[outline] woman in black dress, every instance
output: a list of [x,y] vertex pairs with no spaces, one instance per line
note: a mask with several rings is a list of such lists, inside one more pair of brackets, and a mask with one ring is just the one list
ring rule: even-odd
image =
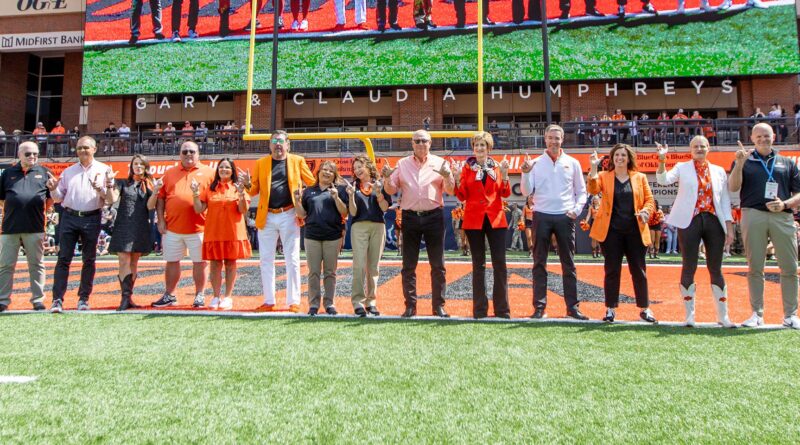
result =
[[139,258],[151,252],[153,245],[150,228],[151,222],[149,217],[150,211],[155,207],[156,201],[153,191],[153,179],[149,172],[149,163],[146,156],[135,154],[130,162],[128,179],[116,180],[116,186],[119,193],[119,203],[115,225],[115,229],[109,247],[111,253],[117,254],[119,262],[119,278],[121,289],[121,302],[118,311],[138,308],[131,299],[136,278]]

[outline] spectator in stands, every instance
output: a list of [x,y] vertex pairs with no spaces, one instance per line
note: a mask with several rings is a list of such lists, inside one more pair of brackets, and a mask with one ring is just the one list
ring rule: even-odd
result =
[[[505,156],[499,163],[489,156],[493,146],[493,140],[491,134],[479,131],[472,139],[473,152],[474,156],[468,157],[463,167],[454,169],[455,191],[457,198],[465,203],[463,227],[469,240],[472,252],[472,283],[473,317],[478,319],[487,317],[489,309],[485,279],[486,245],[487,239],[492,261],[494,283],[492,299],[495,318],[510,318],[510,311],[508,299],[508,285],[506,259],[506,234],[508,226],[503,205],[503,198],[507,198],[512,194],[509,179],[509,163]],[[513,206],[521,222],[522,214],[515,203]]]
[[118,134],[117,128],[113,122],[109,122],[109,125],[103,131],[105,136],[104,141],[104,145],[103,154],[115,151],[114,148]]
[[200,143],[205,143],[208,135],[208,129],[205,122],[201,122],[199,126],[196,130],[195,133],[196,141]]
[[[202,245],[202,256],[204,261],[210,261],[210,279],[214,295],[209,306],[210,309],[232,310],[233,306],[232,296],[237,275],[237,260],[249,258],[251,254],[251,247],[247,237],[247,231],[245,218],[250,204],[242,181],[239,177],[234,161],[226,157],[219,161],[213,182],[206,188],[201,190],[199,182],[191,182],[194,210],[198,215],[208,211],[207,219],[215,223],[207,226]],[[223,265],[225,270],[225,292],[222,298],[222,273]]]
[[534,205],[533,194],[526,196],[526,202],[523,208],[523,216],[525,224],[525,233],[530,257],[533,258],[534,244],[535,239],[533,235],[534,213]]
[[154,192],[154,181],[149,172],[149,161],[143,155],[135,154],[130,161],[127,178],[115,181],[115,186],[118,191],[119,203],[114,224],[114,229],[109,248],[110,252],[117,255],[119,263],[118,276],[121,292],[121,299],[118,311],[140,308],[132,300],[133,292],[138,273],[138,263],[141,256],[149,254],[153,248],[153,240],[150,214],[157,204],[157,196]]
[[6,311],[11,302],[11,295],[13,291],[14,275],[21,245],[24,249],[27,261],[31,292],[30,301],[35,311],[45,310],[44,303],[45,267],[43,261],[44,246],[43,239],[46,224],[45,212],[53,204],[47,184],[50,171],[38,164],[39,150],[35,142],[29,141],[20,144],[17,155],[18,163],[4,169],[0,177],[0,205],[2,209],[2,234],[0,234],[0,312]]
[[355,314],[363,318],[370,314],[376,316],[380,314],[376,306],[376,300],[379,275],[379,262],[384,250],[386,239],[386,229],[384,219],[384,214],[392,203],[391,195],[385,192],[379,178],[379,173],[374,163],[367,156],[357,156],[353,162],[354,185],[347,187],[349,197],[348,208],[351,219],[351,242],[353,255],[352,302]]
[[162,18],[162,9],[161,0],[132,0],[130,22],[130,37],[128,43],[133,46],[139,40],[140,32],[142,8],[145,1],[149,1],[151,19],[154,36],[157,40],[163,40],[165,37],[163,33]]
[[524,251],[524,246],[522,238],[522,232],[524,229],[523,212],[515,202],[511,207],[510,218],[510,227],[512,230],[512,238],[510,250],[515,251],[515,250]]
[[207,264],[202,257],[202,244],[206,221],[205,214],[194,212],[192,183],[197,183],[202,192],[214,179],[213,169],[199,162],[199,149],[196,143],[190,141],[182,142],[180,154],[180,164],[166,171],[162,178],[154,184],[154,192],[157,196],[156,211],[158,219],[158,228],[163,237],[163,257],[166,262],[165,273],[166,288],[161,298],[152,303],[152,307],[165,307],[177,304],[175,293],[181,275],[180,260],[185,256],[187,249],[192,262],[192,275],[195,286],[195,295],[193,307],[203,307],[205,303],[206,268]]
[[701,242],[705,249],[706,261],[711,280],[711,287],[717,311],[718,322],[725,327],[736,327],[728,318],[727,299],[727,288],[721,269],[724,249],[733,241],[733,232],[730,200],[725,169],[708,162],[707,157],[710,147],[708,140],[702,136],[695,136],[689,144],[693,160],[679,163],[668,172],[665,167],[667,150],[666,146],[658,146],[659,165],[656,176],[658,183],[665,186],[678,182],[678,192],[667,222],[670,226],[676,227],[683,257],[680,287],[686,310],[686,326],[694,326],[695,300],[696,287],[694,279],[697,266],[698,252]]
[[164,138],[165,143],[169,144],[173,144],[175,141],[176,131],[177,131],[172,122],[167,122],[167,123],[163,130]]
[[666,111],[662,111],[658,117],[658,124],[660,127],[658,134],[654,139],[659,141],[663,144],[667,143],[668,136],[671,131],[670,129],[671,123],[670,124],[671,119]]
[[95,272],[96,247],[100,230],[101,210],[103,206],[115,201],[114,179],[116,175],[109,166],[98,161],[94,157],[97,150],[96,142],[91,136],[84,136],[78,140],[76,149],[79,161],[62,172],[59,179],[50,174],[47,185],[55,202],[60,202],[63,207],[59,228],[60,240],[59,255],[54,274],[52,312],[59,313],[63,311],[63,299],[66,292],[69,279],[69,270],[78,242],[82,244],[82,258],[83,264],[78,292],[79,300],[77,307],[79,311],[89,310],[88,301],[93,288]]
[[445,192],[452,194],[454,189],[454,182],[450,168],[444,159],[430,153],[431,135],[426,130],[418,130],[413,133],[412,140],[413,154],[400,160],[393,170],[387,160],[382,169],[385,190],[390,194],[401,192],[400,206],[402,214],[402,251],[403,265],[401,273],[405,307],[402,317],[412,317],[416,315],[417,294],[416,279],[416,268],[418,264],[421,243],[424,236],[431,270],[432,302],[433,315],[445,318],[449,316],[445,310],[446,284],[444,258],[444,239],[445,231],[443,210],[444,204],[443,196]]
[[6,134],[2,127],[0,127],[0,143],[5,143],[7,139],[6,138]]
[[195,133],[194,128],[189,121],[185,121],[183,128],[181,130],[181,141],[190,141],[195,139]]
[[121,152],[126,153],[129,151],[130,138],[130,134],[131,130],[124,121],[123,121],[118,129],[119,141],[119,145]]
[[688,116],[685,115],[683,109],[678,109],[677,113],[672,117],[672,121],[679,121],[675,123],[675,129],[677,141],[679,144],[683,144],[687,142],[689,133],[689,129],[685,125],[684,121],[688,120]]
[[658,254],[660,251],[660,242],[662,233],[662,226],[664,219],[664,215],[659,203],[655,200],[655,211],[650,214],[650,218],[647,222],[650,232],[650,237],[652,244],[648,249],[650,255],[649,258],[654,259],[659,259]]
[[[615,143],[620,143],[625,142],[627,131],[626,127],[628,125],[624,122],[619,122],[614,124],[613,125],[614,132],[615,138]],[[616,109],[614,113],[611,118],[612,121],[626,121],[626,116],[622,113],[621,109]]]
[[695,110],[690,117],[692,129],[692,135],[703,135],[703,128],[702,130],[703,122],[702,123],[703,118],[699,111]]
[[754,119],[761,119],[766,117],[766,115],[761,111],[760,107],[756,107],[754,112],[750,117]]
[[749,150],[740,145],[729,179],[729,189],[733,194],[740,191],[742,212],[742,230],[748,262],[748,282],[750,301],[753,312],[752,316],[742,324],[747,327],[757,327],[763,325],[764,257],[768,240],[773,242],[781,273],[780,278],[784,315],[784,325],[796,329],[800,329],[800,320],[797,316],[798,286],[796,237],[791,209],[800,203],[800,171],[792,159],[779,155],[773,150],[774,134],[771,127],[764,122],[755,125],[751,133],[751,140],[756,148]]
[[648,323],[657,323],[649,305],[648,284],[646,274],[645,252],[651,243],[650,234],[647,224],[656,207],[646,175],[637,170],[636,155],[632,148],[625,144],[617,144],[611,149],[608,170],[598,173],[598,167],[601,161],[596,152],[591,155],[590,160],[591,165],[588,177],[588,192],[595,195],[602,194],[601,209],[597,214],[591,229],[590,236],[601,242],[604,255],[604,267],[605,271],[604,288],[606,314],[602,321],[614,322],[619,301],[620,279],[623,254],[627,261],[633,284],[637,307],[641,309],[640,318]]
[[555,235],[561,263],[564,294],[568,317],[583,320],[589,319],[579,309],[576,270],[574,262],[575,244],[575,221],[585,205],[587,198],[585,184],[579,161],[563,152],[564,129],[557,125],[550,125],[545,130],[546,152],[533,160],[527,154],[521,168],[522,172],[521,187],[523,195],[533,194],[536,205],[536,211],[534,215],[534,264],[533,269],[535,320],[546,317],[545,310],[547,302],[547,272],[546,267],[551,235]]
[[297,208],[302,202],[297,196],[302,183],[309,185],[314,184],[315,178],[303,157],[289,153],[290,143],[287,132],[278,129],[271,135],[270,144],[271,155],[260,158],[256,163],[254,174],[251,178],[249,172],[243,174],[243,181],[251,196],[259,195],[259,201],[256,217],[256,225],[259,229],[258,235],[264,303],[257,311],[266,312],[275,310],[275,255],[278,239],[282,241],[285,251],[287,284],[286,289],[287,304],[292,312],[300,312],[300,227],[298,219]]

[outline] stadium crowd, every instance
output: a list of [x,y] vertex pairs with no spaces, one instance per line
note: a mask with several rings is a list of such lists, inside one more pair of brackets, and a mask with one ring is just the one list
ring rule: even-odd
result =
[[[21,247],[27,259],[34,310],[44,310],[45,253],[57,254],[50,312],[62,312],[72,260],[78,251],[82,261],[77,309],[89,310],[97,254],[109,252],[119,256],[120,310],[138,307],[133,299],[139,259],[159,246],[165,262],[165,291],[152,307],[176,305],[175,291],[181,275],[180,261],[189,255],[195,287],[194,307],[232,309],[238,259],[247,259],[258,240],[264,301],[256,312],[280,311],[275,298],[275,258],[279,243],[286,261],[286,304],[291,312],[300,312],[300,245],[303,234],[308,270],[308,315],[339,313],[334,304],[337,263],[350,219],[353,262],[352,307],[357,316],[379,315],[377,288],[380,263],[387,239],[385,212],[396,209],[402,260],[403,317],[415,317],[417,308],[416,270],[423,239],[431,269],[433,314],[447,318],[446,303],[444,194],[453,195],[461,202],[451,214],[461,250],[472,257],[473,317],[490,317],[485,275],[487,248],[493,265],[492,316],[510,319],[506,262],[506,231],[513,230],[512,249],[523,250],[523,233],[533,260],[533,318],[547,317],[547,256],[553,243],[559,256],[568,318],[589,319],[581,311],[574,260],[576,226],[591,232],[593,256],[604,257],[606,322],[615,322],[623,257],[627,260],[642,321],[657,323],[649,304],[645,254],[658,258],[661,234],[665,236],[664,252],[674,254],[680,245],[682,268],[679,290],[685,304],[686,326],[694,326],[695,276],[700,253],[705,257],[720,326],[736,327],[727,314],[727,288],[720,266],[737,237],[734,225],[738,225],[749,268],[747,275],[752,315],[741,325],[754,328],[763,324],[764,263],[767,253],[778,258],[785,325],[798,330],[797,226],[792,214],[800,205],[800,172],[794,162],[772,150],[776,132],[768,123],[758,123],[752,130],[753,149],[740,145],[730,172],[706,160],[711,145],[705,134],[694,135],[689,142],[692,159],[665,170],[668,147],[658,143],[657,181],[663,185],[678,183],[678,195],[672,208],[662,210],[654,199],[645,175],[637,170],[635,148],[616,142],[606,156],[592,155],[587,179],[578,161],[563,151],[564,129],[554,124],[545,129],[546,152],[535,158],[527,155],[522,166],[521,187],[527,199],[523,208],[503,202],[510,194],[509,161],[490,157],[495,144],[491,133],[478,132],[471,140],[474,155],[453,164],[430,152],[432,140],[427,130],[417,130],[412,137],[413,154],[379,170],[371,159],[361,156],[353,161],[353,183],[340,176],[335,163],[326,160],[314,175],[303,157],[290,152],[289,134],[276,130],[270,138],[270,154],[258,160],[253,172],[239,169],[232,158],[222,158],[214,170],[201,162],[198,144],[190,139],[181,143],[180,164],[156,179],[150,175],[148,158],[135,154],[123,179],[95,157],[99,149],[96,139],[84,135],[77,140],[78,161],[57,176],[39,164],[39,147],[35,141],[20,143],[17,163],[3,171],[0,182],[3,215],[0,242],[0,313],[10,305],[14,272]],[[733,209],[728,192],[741,193],[741,208]],[[205,305],[206,279],[210,280],[214,297]],[[249,212],[250,198],[259,196],[254,216]],[[588,202],[587,218],[578,220]]]

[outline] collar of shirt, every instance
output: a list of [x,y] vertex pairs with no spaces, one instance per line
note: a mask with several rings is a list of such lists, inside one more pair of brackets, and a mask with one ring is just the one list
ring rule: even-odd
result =
[[198,162],[191,167],[187,169],[188,168],[184,167],[182,163],[180,165],[179,163],[180,167],[181,170],[190,172],[198,169],[202,167],[204,165]]

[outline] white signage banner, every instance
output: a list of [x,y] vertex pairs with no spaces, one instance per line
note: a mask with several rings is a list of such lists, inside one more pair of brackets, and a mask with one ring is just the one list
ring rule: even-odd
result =
[[0,52],[11,52],[37,50],[63,50],[80,49],[83,47],[84,37],[83,31],[63,31],[61,32],[50,32],[0,35]]
[[82,12],[85,10],[84,6],[85,0],[0,0],[0,16],[39,16],[47,14],[68,13]]

